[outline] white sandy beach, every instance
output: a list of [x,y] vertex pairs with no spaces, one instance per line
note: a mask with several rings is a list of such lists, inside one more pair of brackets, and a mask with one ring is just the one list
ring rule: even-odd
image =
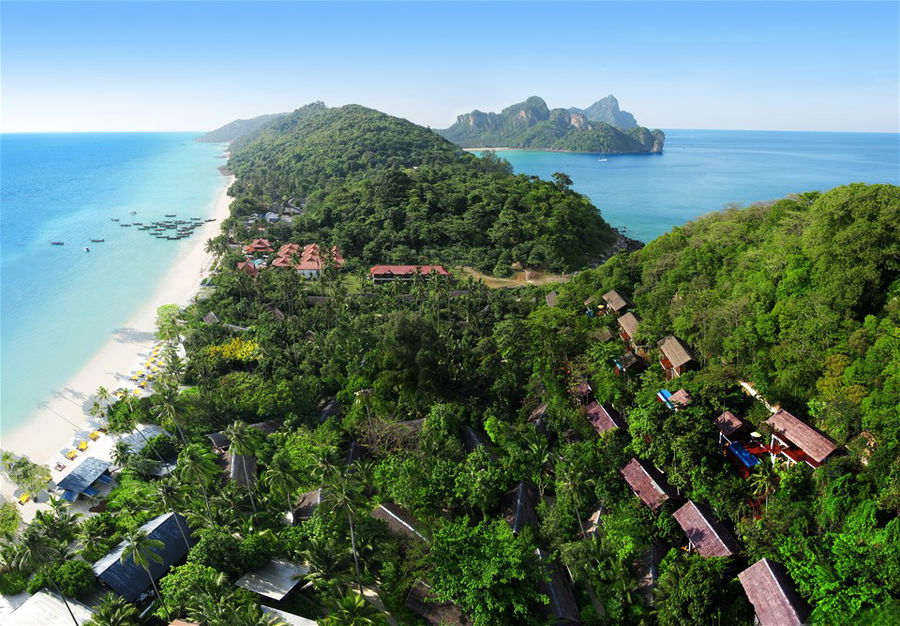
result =
[[[146,359],[155,340],[157,307],[166,304],[188,305],[199,289],[202,280],[209,272],[214,258],[204,250],[207,240],[218,235],[222,220],[228,217],[231,198],[225,194],[234,177],[223,177],[223,185],[216,196],[211,217],[217,221],[205,223],[190,240],[184,242],[177,258],[141,308],[123,327],[119,328],[79,372],[75,375],[29,420],[2,437],[0,448],[29,456],[32,461],[53,466],[61,460],[68,468],[52,474],[55,481],[85,456],[108,456],[111,443],[108,436],[102,436],[100,441],[90,442],[88,449],[73,461],[64,460],[61,451],[79,441],[88,440],[88,434],[98,425],[89,412],[99,386],[103,386],[112,392],[119,388],[135,388],[128,378]],[[0,491],[7,498],[13,498],[15,486],[3,479]]]

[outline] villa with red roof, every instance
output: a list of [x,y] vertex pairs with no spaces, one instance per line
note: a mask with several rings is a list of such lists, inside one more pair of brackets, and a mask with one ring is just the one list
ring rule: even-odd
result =
[[731,556],[739,550],[739,546],[731,533],[720,524],[705,507],[701,507],[692,501],[688,502],[674,512],[673,516],[686,534],[689,542],[689,549],[695,551],[703,557],[722,557]]
[[665,480],[661,473],[649,463],[633,458],[620,471],[629,486],[645,505],[653,511],[658,510],[667,500],[677,497],[677,493]]
[[369,273],[370,278],[375,284],[379,284],[396,280],[412,280],[417,274],[426,275],[430,275],[449,276],[449,272],[441,265],[378,265],[370,268]]
[[[783,409],[781,409],[765,422],[773,428],[772,441],[773,447],[778,446],[778,452],[790,463],[803,461],[814,468],[818,467],[839,447],[832,440],[812,427]],[[773,459],[777,452],[772,452]]]
[[253,255],[254,254],[275,252],[267,239],[255,239],[243,249],[245,254]]

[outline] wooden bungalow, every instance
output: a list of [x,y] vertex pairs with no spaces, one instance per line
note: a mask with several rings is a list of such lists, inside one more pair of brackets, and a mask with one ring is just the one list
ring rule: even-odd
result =
[[620,330],[619,334],[626,346],[631,350],[638,351],[638,346],[634,340],[639,324],[639,319],[633,312],[628,312],[616,319]]
[[686,371],[697,368],[698,364],[694,359],[690,351],[685,344],[675,337],[670,335],[659,341],[657,345],[660,352],[660,357],[659,362],[664,371],[666,380],[668,380],[678,377]]
[[749,433],[749,427],[745,422],[730,411],[726,410],[712,421],[719,433],[719,444],[730,443],[744,439]]
[[[765,422],[773,429],[772,439],[773,447],[772,457],[779,453],[790,463],[804,461],[813,468],[817,468],[832,454],[837,450],[837,444],[829,438],[782,408]],[[778,453],[773,450],[777,445]]]
[[[230,446],[230,441],[224,431],[213,433],[207,435],[217,453],[221,454],[227,451]],[[283,419],[274,419],[269,421],[260,422],[249,425],[249,427],[258,430],[267,436],[277,431],[283,423]]]
[[538,490],[533,484],[527,481],[520,481],[515,488],[505,494],[503,501],[503,516],[515,534],[519,533],[524,527],[536,525],[538,520],[536,509],[539,498]]
[[549,602],[541,607],[548,622],[554,626],[567,626],[581,624],[580,613],[568,580],[559,563],[550,559],[550,554],[538,548],[535,552],[545,571],[547,579],[540,583],[541,592],[548,596]]
[[245,455],[233,454],[229,452],[225,455],[226,465],[226,473],[229,479],[242,487],[250,489],[256,482],[257,476],[257,464],[255,455]]
[[615,290],[612,290],[603,294],[602,298],[604,302],[603,309],[605,314],[612,314],[621,315],[627,310],[630,305],[628,301]]
[[731,556],[739,551],[739,546],[733,535],[718,522],[706,508],[698,505],[692,501],[688,502],[674,512],[673,516],[686,534],[689,542],[689,551],[693,550],[705,557],[722,557]]
[[431,594],[430,587],[422,581],[417,581],[411,588],[405,600],[405,605],[409,610],[423,618],[429,624],[445,626],[469,626],[472,622],[456,606],[451,603],[437,601],[436,597]]
[[613,361],[614,368],[617,375],[622,375],[630,373],[639,373],[645,369],[644,361],[633,352],[631,351],[626,351],[622,356],[615,359]]
[[629,486],[645,505],[653,511],[657,510],[668,500],[677,497],[677,493],[666,481],[662,474],[650,463],[633,458],[620,471]]
[[572,396],[582,405],[587,405],[592,400],[593,388],[587,380],[582,380],[582,381],[571,387],[569,391]]
[[426,275],[449,276],[449,272],[441,265],[377,265],[370,268],[369,275],[374,284],[380,284],[397,280],[402,280],[407,281],[411,280],[417,275],[428,276]]
[[150,576],[155,581],[162,577],[169,569],[186,555],[190,545],[196,542],[185,519],[177,513],[167,513],[151,520],[140,527],[152,539],[162,541],[162,547],[153,549],[159,560],[149,559],[149,578],[146,570],[131,559],[119,560],[125,547],[125,541],[120,542],[116,548],[91,566],[94,573],[102,584],[132,603],[137,600],[151,587]]
[[418,522],[407,510],[392,502],[384,502],[371,512],[371,516],[380,519],[386,523],[390,532],[396,535],[402,535],[418,541],[427,541],[426,537],[417,528]]
[[690,405],[693,400],[689,393],[685,389],[680,389],[673,393],[666,389],[662,389],[657,394],[657,401],[661,402],[673,411],[677,411]]
[[623,418],[613,407],[594,401],[586,407],[587,418],[597,433],[601,434],[609,430],[620,428],[625,429],[626,425]]
[[768,559],[763,558],[738,574],[738,578],[756,613],[756,623],[762,626],[800,626],[805,623],[810,611],[807,605],[794,591],[794,587],[782,566]]

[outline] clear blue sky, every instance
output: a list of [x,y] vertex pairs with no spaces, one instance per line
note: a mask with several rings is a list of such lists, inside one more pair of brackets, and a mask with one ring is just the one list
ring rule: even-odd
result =
[[645,126],[674,128],[897,131],[900,112],[900,15],[898,2],[743,2],[413,3],[69,2],[1,2],[0,128],[6,132],[84,130],[204,130],[237,118],[288,110],[318,99],[332,105],[359,103],[433,127],[448,127],[456,115],[476,108],[491,112],[532,95],[540,95],[552,106],[586,106],[611,92]]

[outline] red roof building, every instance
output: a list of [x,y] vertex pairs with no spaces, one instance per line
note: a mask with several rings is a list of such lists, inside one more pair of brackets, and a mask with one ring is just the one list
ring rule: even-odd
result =
[[250,254],[265,253],[274,252],[274,250],[267,239],[254,239],[251,243],[244,247],[244,254]]
[[699,506],[692,501],[688,502],[674,512],[673,516],[684,531],[689,541],[690,548],[705,557],[720,557],[731,556],[739,550],[738,544],[729,531],[720,525],[706,509]]
[[673,488],[669,486],[660,472],[649,463],[633,458],[620,471],[629,486],[647,507],[654,511],[658,510],[666,501],[677,496]]
[[258,269],[256,265],[249,261],[242,261],[237,263],[236,269],[246,273],[252,277],[256,277],[258,273]]
[[594,401],[586,407],[587,416],[589,421],[598,434],[618,428],[625,428],[625,424],[620,414],[612,407]]
[[395,280],[410,280],[418,274],[448,276],[449,272],[441,265],[379,265],[371,267],[368,274],[375,284],[378,284]]
[[793,586],[784,570],[779,564],[764,558],[738,574],[738,578],[749,600],[754,607],[758,625],[763,626],[800,626],[805,623],[809,612],[808,606],[795,592]]
[[782,447],[781,452],[790,463],[802,460],[812,467],[817,469],[837,448],[837,444],[829,438],[782,408],[765,422],[773,428],[772,442]]

